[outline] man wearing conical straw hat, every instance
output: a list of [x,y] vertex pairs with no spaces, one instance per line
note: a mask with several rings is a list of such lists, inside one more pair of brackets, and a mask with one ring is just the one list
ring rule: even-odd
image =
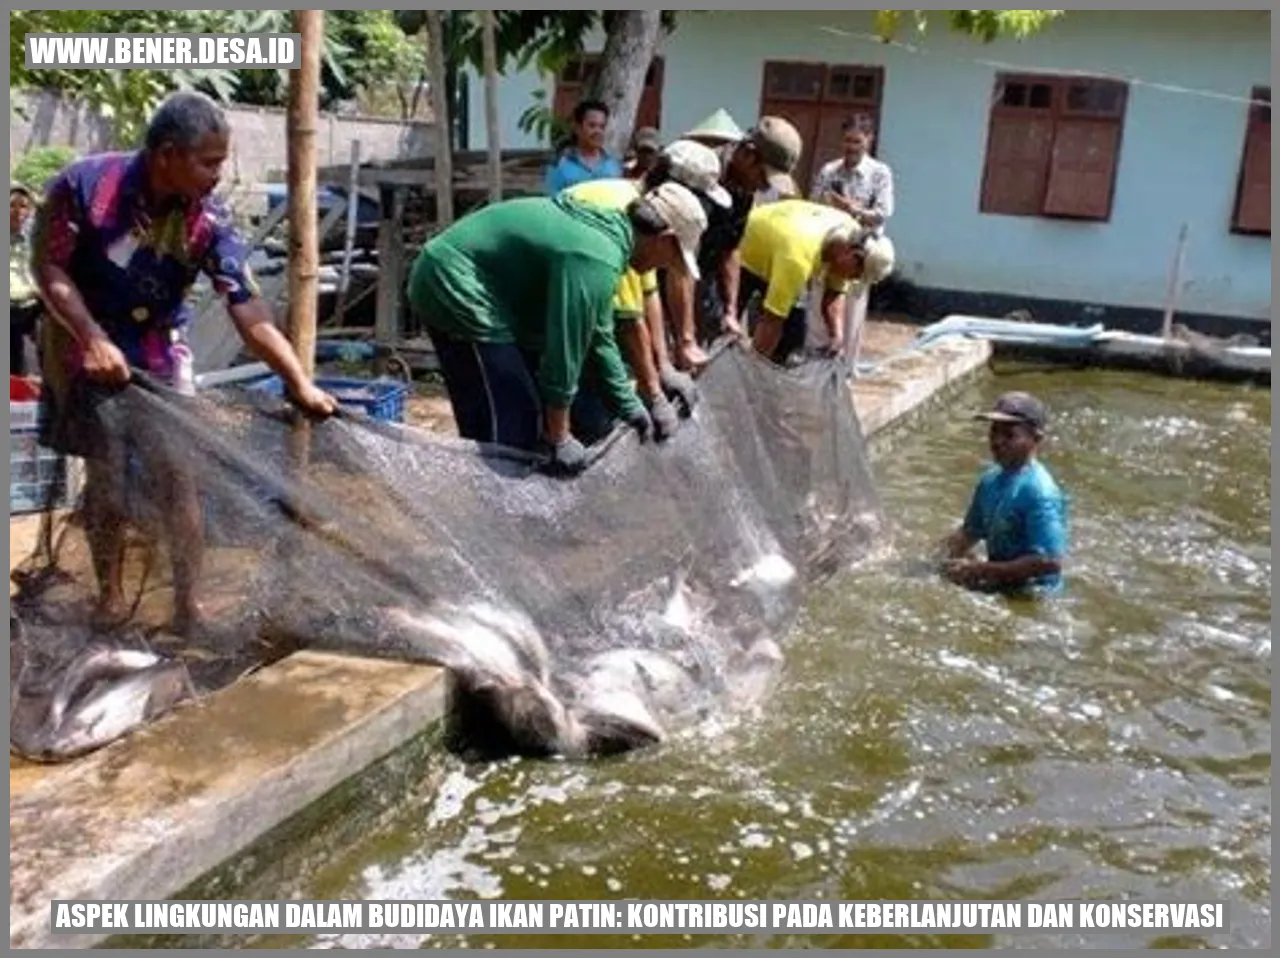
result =
[[722,108],[716,111],[685,134],[683,138],[693,140],[713,148],[719,148],[731,143],[736,143],[742,140],[745,134],[727,111]]

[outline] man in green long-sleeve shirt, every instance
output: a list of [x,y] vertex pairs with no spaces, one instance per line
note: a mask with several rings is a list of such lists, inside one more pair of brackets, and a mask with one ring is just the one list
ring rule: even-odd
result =
[[433,341],[462,437],[531,451],[545,443],[562,472],[580,472],[586,452],[571,431],[571,417],[588,432],[600,433],[585,423],[592,413],[579,398],[579,384],[588,381],[612,414],[648,436],[652,423],[628,376],[613,331],[613,299],[620,277],[629,266],[639,271],[660,268],[696,271],[697,246],[707,223],[702,205],[687,188],[671,181],[637,199],[622,212],[583,204],[567,196],[519,198],[494,204],[466,216],[425,245],[413,267],[409,283],[410,304]]

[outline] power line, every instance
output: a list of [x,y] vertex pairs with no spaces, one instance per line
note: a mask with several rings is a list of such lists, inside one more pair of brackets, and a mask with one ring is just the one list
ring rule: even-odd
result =
[[1092,79],[1101,79],[1173,93],[1192,95],[1229,102],[1258,106],[1270,107],[1270,101],[1219,92],[1145,80],[1137,77],[1088,71],[1056,68],[1038,68],[983,58],[971,57],[942,53],[917,45],[884,38],[878,35],[846,30],[832,26],[820,26],[819,30],[833,35],[883,46],[888,45],[916,55],[931,56],[968,64],[974,64],[1014,73],[1041,72]]

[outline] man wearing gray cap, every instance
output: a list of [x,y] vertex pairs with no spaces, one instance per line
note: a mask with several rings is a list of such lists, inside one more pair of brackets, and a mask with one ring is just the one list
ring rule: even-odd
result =
[[[1036,455],[1047,428],[1047,414],[1042,402],[1026,392],[1009,392],[999,397],[990,411],[979,413],[973,418],[989,422],[989,442],[994,463],[979,479],[963,523],[946,541],[948,560],[944,572],[950,580],[967,588],[994,591],[1056,592],[1062,587],[1062,566],[1068,547],[1067,500],[1052,476]],[[980,561],[969,557],[979,542],[986,543],[987,561]]]
[[691,277],[668,273],[663,289],[665,304],[677,336],[673,358],[678,368],[697,369],[708,360],[698,341],[709,342],[723,333],[743,335],[737,312],[742,263],[738,252],[757,193],[771,188],[784,196],[794,196],[797,190],[791,175],[798,163],[803,149],[802,138],[794,126],[782,117],[766,116],[736,141],[725,144],[719,151],[722,166],[721,183],[733,200],[728,208],[707,205],[708,226],[699,250],[700,279],[695,283]]
[[662,148],[661,138],[658,131],[651,127],[642,127],[634,133],[628,158],[624,166],[624,176],[630,179],[640,179],[653,167]]

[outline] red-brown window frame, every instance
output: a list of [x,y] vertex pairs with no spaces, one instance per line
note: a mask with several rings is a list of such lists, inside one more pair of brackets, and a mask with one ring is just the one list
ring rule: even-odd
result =
[[[1099,222],[1109,222],[1113,211],[1128,103],[1128,84],[1111,78],[1082,75],[1023,73],[998,73],[994,81],[979,193],[979,212],[985,214]],[[1053,168],[1053,144],[1061,122],[1081,120],[1114,125],[1116,135],[1105,215],[1051,213],[1046,210]],[[1037,212],[1012,211],[992,207],[989,195],[989,179],[992,174],[992,147],[996,124],[1000,116],[1025,115],[1031,110],[1050,121],[1052,130],[1050,147],[1045,158]],[[1116,109],[1109,111],[1071,108],[1067,103],[1071,88],[1082,84],[1113,89],[1117,98]],[[1003,104],[1006,87],[1015,84],[1027,85],[1029,99],[1032,85],[1050,86],[1050,103],[1045,107],[1011,106]]]
[[1250,99],[1254,101],[1266,101],[1266,105],[1256,102],[1249,105],[1237,179],[1235,198],[1232,206],[1231,233],[1249,236],[1271,236],[1270,226],[1265,230],[1247,227],[1241,223],[1241,217],[1246,185],[1246,168],[1249,158],[1253,135],[1258,128],[1265,126],[1269,138],[1271,89],[1269,86],[1255,86],[1250,92]]

